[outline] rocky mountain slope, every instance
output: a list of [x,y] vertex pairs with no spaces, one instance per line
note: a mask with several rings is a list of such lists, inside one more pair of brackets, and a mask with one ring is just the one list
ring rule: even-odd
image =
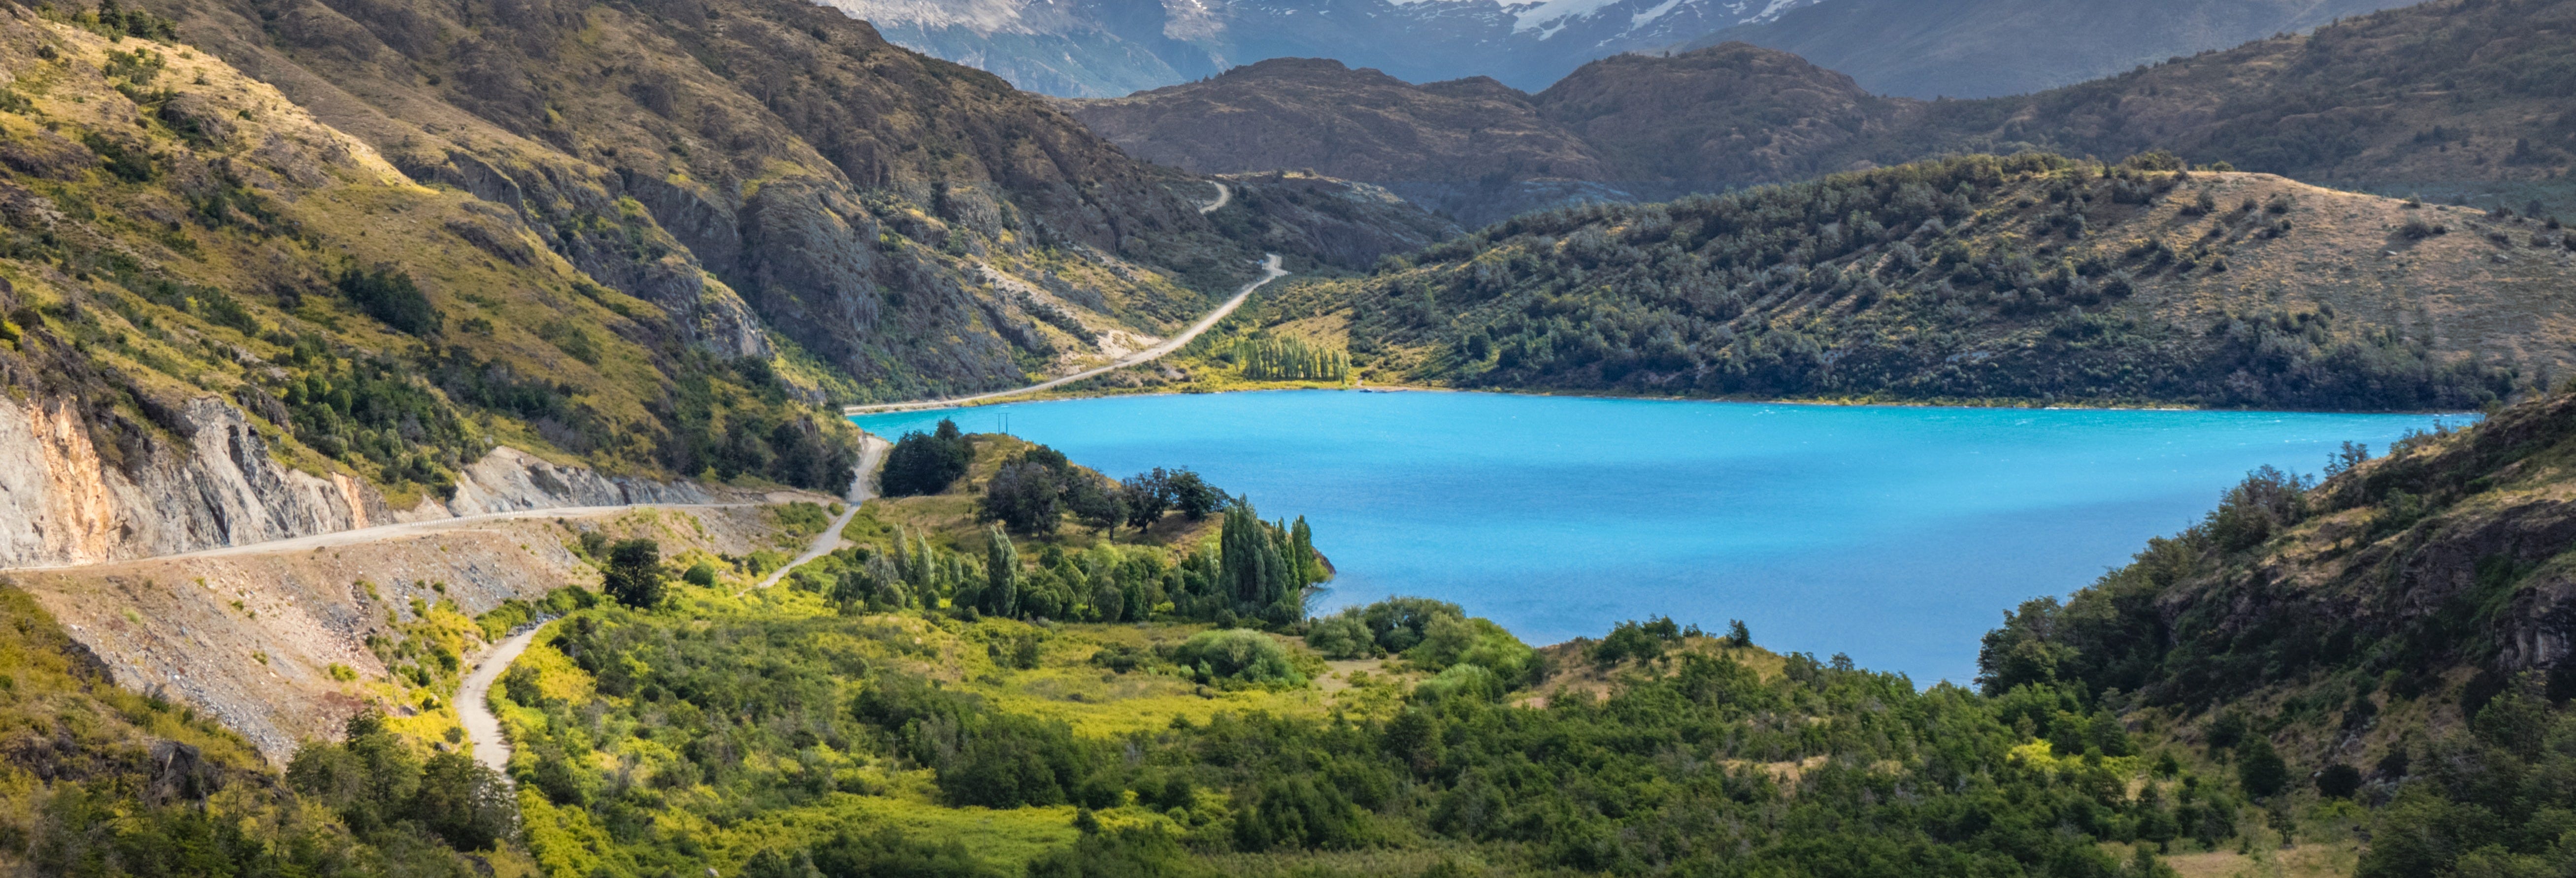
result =
[[1849,74],[1872,93],[1931,100],[1939,97],[1980,98],[2029,93],[2112,75],[2141,66],[2288,33],[2305,32],[2341,19],[2404,5],[2406,0],[2240,0],[2109,6],[2062,0],[1973,0],[1963,3],[1926,4],[1884,0],[1832,0],[1796,8],[1774,18],[1721,29],[1682,45],[1683,50],[1741,42],[1795,53],[1820,65]]
[[444,10],[172,4],[154,10],[0,7],[12,24],[0,41],[0,312],[8,313],[0,481],[12,486],[0,525],[0,563],[67,563],[168,552],[496,508],[709,497],[723,481],[837,490],[849,481],[851,431],[822,404],[1006,386],[1150,345],[1241,282],[1263,250],[1357,266],[1451,233],[1439,220],[1337,183],[1300,182],[1208,216],[1213,182],[1130,159],[1064,115],[986,75],[894,48],[835,12],[781,3],[633,10],[591,25],[568,9]]
[[1570,208],[1527,214],[1431,249],[1367,278],[1296,283],[1264,304],[1268,332],[1346,348],[1370,380],[1664,395],[1940,400],[2002,399],[2332,409],[2463,409],[2548,386],[2576,364],[2567,343],[2576,320],[2560,292],[2576,281],[2575,237],[2549,223],[2317,188],[2263,173],[2190,173],[2159,153],[2114,165],[2036,155],[1942,160],[1664,204]]
[[1115,99],[1066,102],[1069,110],[1094,130],[1140,157],[1192,170],[1233,173],[1299,168],[1380,185],[1474,226],[1530,209],[1587,201],[1654,199],[1746,181],[1799,179],[1839,169],[1836,151],[1906,118],[1844,77],[1784,53],[1737,44],[1668,58],[1625,56],[1594,62],[1534,96],[1484,77],[1413,85],[1374,69],[1351,69],[1331,59],[1277,59],[1239,68],[1211,79]]
[[[2161,147],[2197,164],[2215,163],[2400,196],[2412,192],[2523,208],[2537,199],[2545,212],[2576,211],[2565,173],[2576,164],[2576,133],[2550,96],[2573,90],[2565,36],[2576,11],[2568,0],[2445,1],[2343,20],[2310,34],[2277,37],[2023,97],[1929,102],[1875,95],[1850,77],[1775,50],[1732,43],[1663,57],[1628,55],[1594,61],[1533,96],[1455,82],[1408,87],[1360,72],[1335,73],[1320,64],[1278,62],[1113,101],[1079,103],[1072,111],[1123,147],[1178,166],[1240,172],[1287,166],[1383,184],[1475,224],[1544,202],[1528,194],[1646,200],[1903,162],[1952,152],[2036,149],[2113,158]],[[1536,143],[1576,160],[1495,165],[1466,158]],[[1381,142],[1413,147],[1440,160],[1390,168]],[[1367,95],[1345,108],[1337,94]]]
[[[849,478],[844,425],[816,417],[777,376],[686,346],[690,326],[646,302],[596,284],[485,201],[415,183],[366,144],[316,121],[277,92],[198,51],[133,35],[167,26],[145,14],[54,20],[11,6],[0,62],[11,74],[0,116],[0,291],[8,315],[0,371],[11,397],[0,403],[0,561],[10,564],[82,563],[498,509],[708,496],[710,489],[672,479],[701,472],[837,488]],[[744,309],[719,287],[704,300],[710,321]]]

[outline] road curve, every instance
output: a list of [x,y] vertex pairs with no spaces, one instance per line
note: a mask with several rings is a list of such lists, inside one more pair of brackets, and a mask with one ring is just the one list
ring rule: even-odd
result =
[[[462,683],[456,702],[469,753],[478,762],[505,775],[511,749],[488,702],[491,687],[550,621],[514,633],[479,658]],[[840,534],[866,500],[873,496],[872,479],[892,444],[872,434],[863,434],[861,454],[854,471],[854,479],[845,497],[846,509],[821,533],[816,536],[802,555],[765,578],[756,588],[771,587],[789,571],[837,549],[842,542]]]
[[1223,182],[1209,181],[1212,185],[1216,186],[1219,194],[1217,200],[1199,207],[1199,213],[1203,214],[1209,214],[1225,206],[1230,202],[1232,193],[1230,187]]
[[465,745],[473,759],[506,778],[510,751],[496,716],[489,709],[487,701],[492,684],[545,628],[547,624],[538,624],[505,639],[484,655],[464,680],[456,701],[460,722],[466,734]]
[[952,407],[1042,391],[1085,379],[1117,369],[1152,361],[1177,350],[1236,310],[1257,289],[1287,274],[1281,266],[1281,256],[1268,253],[1263,265],[1264,276],[1249,283],[1230,299],[1179,334],[1160,344],[1107,365],[1015,389],[938,400],[845,406],[842,413],[846,416],[912,410]]
[[764,589],[774,585],[793,569],[840,548],[842,542],[841,533],[872,493],[871,476],[876,473],[892,444],[872,434],[863,434],[862,452],[844,512],[811,542],[804,553],[764,578],[755,588]]

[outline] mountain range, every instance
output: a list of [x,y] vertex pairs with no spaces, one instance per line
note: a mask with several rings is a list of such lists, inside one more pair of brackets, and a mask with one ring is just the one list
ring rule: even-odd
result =
[[2307,32],[2336,20],[2409,4],[2399,0],[2189,0],[2152,4],[2108,4],[2037,0],[1964,0],[1928,3],[1899,0],[1826,0],[1710,33],[1677,47],[1684,50],[1737,41],[1792,52],[1825,67],[1847,73],[1872,93],[1922,99],[1991,97],[2036,92],[2284,33]]
[[2109,8],[2076,0],[1961,0],[1929,4],[1882,0],[1167,0],[821,0],[875,26],[900,45],[993,72],[1023,89],[1064,97],[1110,97],[1203,79],[1229,68],[1281,57],[1328,57],[1416,82],[1485,76],[1523,90],[1542,90],[1586,62],[1629,52],[1658,53],[1738,41],[1796,52],[1854,77],[1873,93],[1918,97],[1984,97],[2041,90],[2284,32],[2305,31],[2338,18],[2400,5],[2394,0],[2195,0],[2178,4]]
[[2305,35],[2284,35],[2025,96],[1932,102],[1874,94],[1851,77],[1791,54],[1735,42],[1665,56],[1623,55],[1591,62],[1535,95],[1477,78],[1412,85],[1386,73],[1314,61],[1269,61],[1210,79],[1120,98],[1068,104],[1084,122],[1138,156],[1205,172],[1250,172],[1288,167],[1379,183],[1474,225],[1557,200],[1651,200],[1898,163],[1946,153],[2035,149],[2112,158],[2162,147],[2200,164],[2217,163],[2371,191],[2574,208],[2565,173],[2576,160],[2576,121],[2555,98],[2576,91],[2576,69],[2565,50],[2576,6],[2563,0],[2447,1],[2353,17]]
[[831,0],[825,4],[872,23],[897,44],[994,72],[1023,89],[1067,97],[1107,97],[1204,78],[1240,64],[1278,57],[1325,56],[1379,68],[1418,81],[1487,74],[1524,88],[1538,88],[1591,59],[1626,51],[1661,49],[1718,29],[1765,19],[1814,0],[1412,0],[1074,0],[1040,3],[1021,0]]

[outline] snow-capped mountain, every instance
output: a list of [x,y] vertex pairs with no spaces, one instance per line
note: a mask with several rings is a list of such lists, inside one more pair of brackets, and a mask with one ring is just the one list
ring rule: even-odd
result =
[[902,46],[992,71],[1024,89],[1071,97],[1103,97],[1199,79],[1233,66],[1276,57],[1328,57],[1418,83],[1482,75],[1525,89],[1542,88],[1584,62],[1622,52],[1671,46],[1723,28],[1763,22],[1816,0],[1345,0],[821,0],[851,15],[874,23],[886,37]]

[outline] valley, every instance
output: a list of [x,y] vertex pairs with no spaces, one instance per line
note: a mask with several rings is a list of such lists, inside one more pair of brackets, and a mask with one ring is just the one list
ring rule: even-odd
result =
[[2576,439],[2576,236],[2569,233],[2571,0],[2180,4],[2075,17],[2063,0],[1551,2],[651,0],[0,0],[0,876],[1468,876],[2539,876],[2576,870],[2567,446]]

